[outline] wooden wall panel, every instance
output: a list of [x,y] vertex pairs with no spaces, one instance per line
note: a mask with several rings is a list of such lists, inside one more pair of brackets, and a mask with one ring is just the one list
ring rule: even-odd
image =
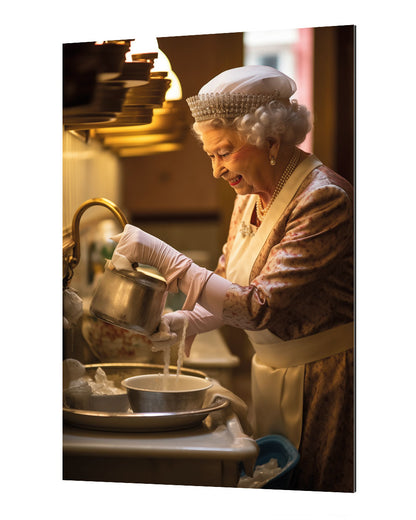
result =
[[323,162],[353,183],[355,167],[355,26],[336,26],[315,28],[314,33],[314,104],[313,108],[315,128],[314,135],[314,152]]

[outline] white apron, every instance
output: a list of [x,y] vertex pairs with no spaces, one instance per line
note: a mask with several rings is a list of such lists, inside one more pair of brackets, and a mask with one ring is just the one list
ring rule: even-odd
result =
[[[308,337],[288,341],[284,341],[268,330],[254,331],[246,331],[255,351],[252,362],[252,395],[254,411],[254,429],[256,438],[275,432],[285,436],[299,449],[302,429],[303,391],[305,363],[316,361],[351,348],[353,344],[353,322]],[[242,222],[231,250],[227,267],[226,278],[233,283],[244,286],[249,285],[250,274],[255,261],[274,226],[295,194],[299,186],[311,171],[322,164],[315,156],[310,155],[298,165],[275,200],[258,229],[250,224],[257,196],[252,194],[242,217]]]

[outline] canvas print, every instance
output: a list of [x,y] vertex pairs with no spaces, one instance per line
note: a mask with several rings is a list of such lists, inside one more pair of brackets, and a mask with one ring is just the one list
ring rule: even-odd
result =
[[63,43],[63,389],[63,480],[350,493],[355,492],[355,211],[355,27],[350,25],[271,31],[208,34]]

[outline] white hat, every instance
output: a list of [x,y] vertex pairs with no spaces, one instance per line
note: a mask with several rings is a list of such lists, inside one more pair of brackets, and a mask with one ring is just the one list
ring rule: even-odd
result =
[[293,80],[273,67],[254,65],[230,69],[219,74],[202,87],[197,95],[186,99],[192,114],[196,121],[202,121],[217,117],[234,118],[248,113],[273,100],[287,103],[289,99],[296,91],[296,85]]

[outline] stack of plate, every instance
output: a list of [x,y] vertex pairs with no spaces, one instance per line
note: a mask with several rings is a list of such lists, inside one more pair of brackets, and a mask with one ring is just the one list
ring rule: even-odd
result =
[[[139,57],[136,62],[125,62],[125,55],[131,45],[124,40],[120,42],[108,42],[98,45],[93,42],[70,44],[64,44],[63,69],[63,123],[69,129],[87,129],[101,124],[115,121],[122,112],[126,95],[129,89],[143,86],[149,83],[151,70],[153,66],[156,54],[143,58]],[[141,124],[149,123],[149,110],[145,115]]]

